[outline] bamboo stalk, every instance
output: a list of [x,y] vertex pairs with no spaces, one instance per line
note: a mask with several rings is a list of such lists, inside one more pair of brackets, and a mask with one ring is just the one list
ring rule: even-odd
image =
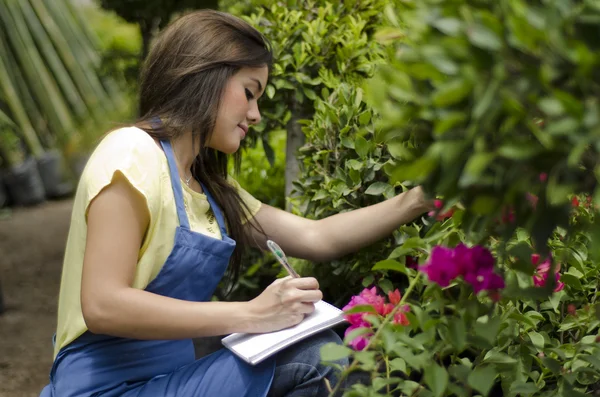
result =
[[65,66],[68,70],[92,115],[97,119],[102,117],[99,100],[97,89],[90,81],[91,79],[90,74],[96,74],[95,70],[84,69],[83,65],[77,60],[74,53],[55,20],[51,17],[42,0],[28,0],[43,25],[62,60]]
[[[2,90],[4,99],[10,109],[13,116],[16,120],[18,124],[29,149],[33,155],[37,157],[41,155],[44,151],[40,142],[34,130],[20,101],[16,91],[10,80],[5,63],[2,57],[0,57],[0,89]],[[8,153],[9,157],[12,153]]]
[[72,1],[66,0],[64,4],[71,14],[73,19],[76,23],[78,27],[84,34],[84,36],[87,40],[86,46],[87,46],[95,51],[99,51],[101,48],[100,40],[94,31],[90,27],[86,20],[85,16],[82,12],[80,6],[74,5]]
[[35,41],[37,42],[39,50],[50,70],[55,78],[62,93],[77,116],[81,118],[88,114],[88,110],[79,92],[65,66],[57,54],[44,28],[41,24],[30,4],[28,0],[21,0],[16,3],[20,10],[29,29]]
[[27,115],[42,144],[46,148],[50,148],[55,146],[55,138],[48,129],[48,124],[46,119],[42,114],[26,82],[26,78],[9,48],[7,36],[0,25],[0,53],[6,64],[10,81],[13,83]]
[[8,37],[17,58],[26,75],[31,88],[43,111],[48,117],[51,129],[62,142],[66,144],[70,136],[75,130],[72,118],[63,98],[50,74],[46,68],[34,44],[21,15],[15,9],[14,0],[0,1],[0,19],[5,24]]
[[47,13],[55,22],[61,32],[63,37],[67,40],[69,48],[76,58],[78,62],[86,72],[85,75],[93,89],[99,103],[105,111],[110,111],[114,109],[114,105],[98,77],[96,70],[100,63],[100,58],[95,49],[86,44],[86,39],[82,38],[84,34],[79,28],[66,8],[65,4],[65,0],[38,0],[33,3],[43,3]]
[[100,65],[101,59],[96,50],[85,45],[85,40],[81,37],[83,33],[79,31],[70,17],[64,8],[64,0],[43,0],[44,5],[49,15],[58,25],[63,35],[69,41],[69,46],[76,54],[79,62],[83,64],[87,68],[94,69]]

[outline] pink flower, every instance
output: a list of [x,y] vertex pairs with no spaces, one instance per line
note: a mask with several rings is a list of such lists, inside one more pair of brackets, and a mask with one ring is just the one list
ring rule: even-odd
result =
[[[364,349],[367,345],[369,341],[369,337],[373,335],[372,331],[357,337],[348,343],[353,349],[359,351]],[[352,325],[346,329],[345,333],[345,337],[353,331],[357,329],[364,328],[369,328],[368,326],[366,327],[356,325]]]
[[[390,315],[392,312],[401,301],[401,295],[398,289],[388,292],[389,303],[386,303],[384,297],[377,294],[376,286],[370,289],[366,288],[358,295],[352,297],[350,301],[342,310],[346,311],[358,305],[370,305],[374,308],[378,315],[384,317]],[[343,315],[350,324],[345,333],[347,337],[351,331],[362,328],[370,330],[366,334],[362,334],[348,343],[354,350],[362,350],[367,346],[370,336],[374,334],[371,329],[371,325],[366,319],[367,315],[374,314],[371,312],[361,312]],[[393,324],[409,325],[409,321],[406,315],[410,308],[408,305],[404,305],[394,313]]]
[[[454,209],[450,209],[445,212],[441,212],[436,215],[436,211],[430,211],[427,215],[431,217],[436,216],[436,220],[441,221],[451,217],[454,213]],[[434,205],[437,210],[439,210],[444,207],[443,206],[443,201],[439,200],[434,200]]]
[[535,195],[530,193],[526,193],[526,198],[527,200],[531,205],[534,210],[536,209],[539,198]]
[[396,289],[393,291],[388,292],[388,297],[391,304],[396,305],[401,301],[401,295],[398,289]]
[[[384,298],[377,294],[376,287],[369,289],[365,288],[358,296],[352,296],[350,302],[341,310],[347,311],[355,306],[366,305],[371,305],[378,314],[383,315],[385,309],[386,311]],[[362,324],[365,320],[365,318],[370,312],[361,312],[357,313],[345,314],[346,320],[352,324]]]
[[539,180],[542,182],[546,182],[548,178],[548,174],[544,172],[539,174]]
[[538,264],[540,259],[540,255],[538,254],[532,254],[531,257],[531,262],[533,265],[537,265]]
[[[533,279],[534,286],[539,287],[545,286],[548,279],[551,266],[550,257],[543,262],[537,266]],[[564,283],[560,282],[560,275],[559,273],[560,267],[558,264],[555,273],[556,286],[553,292],[558,292],[564,289]],[[535,265],[539,259],[539,254],[535,264],[532,256],[532,263]]]
[[394,315],[393,323],[397,325],[408,326],[410,323],[405,313],[409,312],[410,308],[408,305],[405,305],[397,311]]

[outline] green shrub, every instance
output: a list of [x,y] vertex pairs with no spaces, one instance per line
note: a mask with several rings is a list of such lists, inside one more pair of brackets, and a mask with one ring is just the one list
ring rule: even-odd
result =
[[[347,396],[403,395],[412,396],[589,396],[600,391],[600,267],[598,263],[597,180],[598,160],[598,75],[597,34],[600,23],[600,8],[586,1],[451,1],[420,0],[397,3],[397,23],[382,30],[379,37],[387,41],[391,59],[366,86],[367,102],[377,114],[372,145],[391,155],[381,160],[373,150],[364,162],[385,160],[381,182],[390,185],[420,183],[431,193],[444,197],[443,212],[452,207],[448,218],[437,221],[432,216],[397,230],[397,246],[390,254],[372,261],[374,277],[399,278],[400,282],[380,286],[384,293],[398,286],[403,298],[394,296],[393,311],[368,290],[351,301],[349,313],[361,313],[345,340],[361,351],[330,345],[321,351],[325,360],[352,355],[352,368],[372,372],[372,383],[347,392]],[[339,187],[330,194],[334,199],[356,185],[346,167],[329,177],[338,181]],[[356,147],[336,156],[342,159],[355,156]],[[353,121],[350,130],[361,130],[360,123]],[[339,129],[346,124],[334,121]],[[332,160],[328,155],[319,164]],[[407,266],[416,261],[421,267]]]

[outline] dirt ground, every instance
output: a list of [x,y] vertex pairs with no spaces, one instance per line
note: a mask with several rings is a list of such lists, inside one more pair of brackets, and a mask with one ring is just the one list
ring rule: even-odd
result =
[[0,316],[0,397],[23,397],[38,396],[43,386],[47,383],[52,360],[52,345],[51,340],[56,324],[56,309],[64,248],[70,220],[72,200],[49,202],[36,207],[15,209],[9,212],[3,211],[0,215],[0,278],[7,311]]

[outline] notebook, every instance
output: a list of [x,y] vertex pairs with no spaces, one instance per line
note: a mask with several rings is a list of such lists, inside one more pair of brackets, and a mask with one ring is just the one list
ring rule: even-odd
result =
[[222,344],[237,356],[251,365],[256,365],[272,355],[289,346],[305,338],[331,327],[344,322],[343,311],[321,300],[316,303],[314,312],[305,317],[303,321],[294,326],[277,331],[266,333],[257,334],[237,333],[232,334],[222,339]]

